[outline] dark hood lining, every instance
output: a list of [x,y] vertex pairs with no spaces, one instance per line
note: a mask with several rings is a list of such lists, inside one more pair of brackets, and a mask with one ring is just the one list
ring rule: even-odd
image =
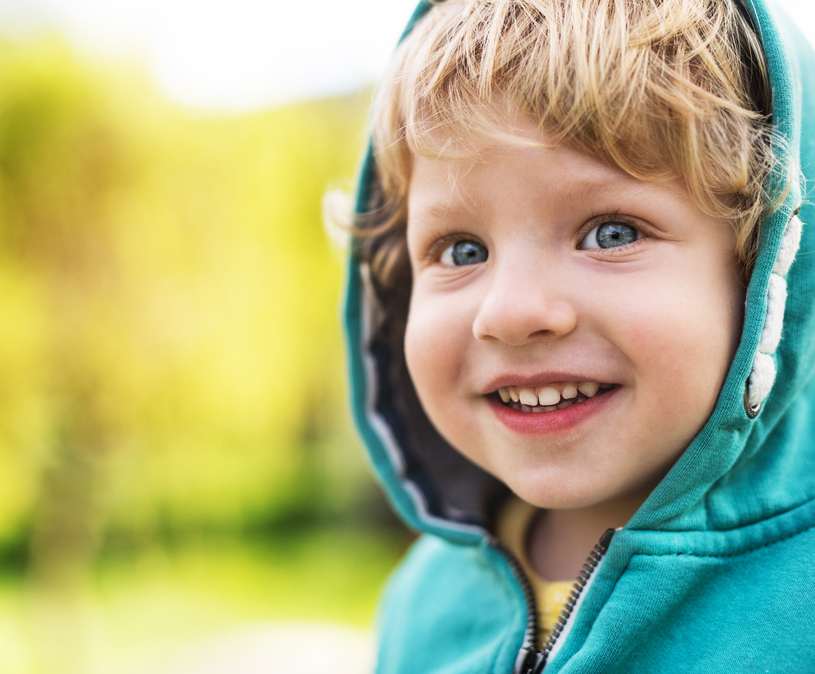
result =
[[[375,293],[367,292],[365,296],[373,330],[366,347],[374,364],[375,386],[374,411],[387,425],[392,433],[403,462],[402,480],[411,483],[421,492],[429,515],[458,523],[488,528],[496,512],[509,494],[508,488],[501,482],[468,460],[441,437],[423,410],[407,370],[403,346],[407,304],[399,301],[398,315],[385,317]],[[409,292],[401,292],[402,297],[409,296]],[[391,310],[384,313],[393,314],[393,304]]]

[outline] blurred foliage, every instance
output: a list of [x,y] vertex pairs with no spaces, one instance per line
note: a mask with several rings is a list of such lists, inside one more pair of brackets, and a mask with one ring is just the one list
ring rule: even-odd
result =
[[[343,347],[338,313],[344,260],[323,231],[320,203],[326,189],[353,175],[362,142],[369,92],[239,116],[209,116],[180,108],[162,99],[138,67],[82,61],[56,37],[25,43],[0,42],[0,548],[0,672],[73,674],[122,671],[123,664],[237,623],[287,619],[332,620],[370,624],[380,584],[407,541],[403,530],[380,527],[394,522],[366,468],[346,412]],[[149,662],[138,672],[158,670]]]
[[338,307],[343,257],[333,250],[321,226],[320,197],[335,178],[352,176],[361,145],[368,95],[299,104],[268,112],[226,117],[202,116],[163,101],[136,69],[84,64],[57,38],[25,44],[0,43],[0,360],[0,555],[29,557],[31,573],[53,577],[88,567],[101,551],[131,550],[210,532],[260,532],[344,517],[372,492],[347,418]]
[[[331,529],[283,541],[273,547],[248,543],[227,546],[211,540],[169,553],[158,547],[131,556],[108,559],[96,573],[93,584],[68,603],[51,593],[48,602],[20,591],[19,586],[0,576],[0,671],[4,674],[179,674],[172,664],[179,652],[221,639],[244,628],[262,627],[272,636],[276,625],[333,621],[369,628],[382,580],[394,563],[397,546],[393,536],[377,536]],[[240,665],[252,654],[235,650],[232,672],[280,671]],[[198,670],[183,670],[187,674],[204,674]],[[203,672],[225,671],[205,667]]]

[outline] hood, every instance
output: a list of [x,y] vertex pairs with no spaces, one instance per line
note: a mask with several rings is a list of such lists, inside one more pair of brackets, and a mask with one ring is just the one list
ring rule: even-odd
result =
[[[797,508],[815,498],[815,272],[815,229],[801,223],[815,223],[815,206],[805,199],[804,186],[815,182],[815,54],[790,19],[771,0],[743,0],[764,47],[772,88],[772,122],[784,143],[775,151],[791,174],[772,178],[780,189],[790,186],[782,205],[762,223],[758,257],[748,287],[741,340],[711,418],[628,524],[628,529],[668,531],[728,531],[763,521]],[[345,307],[346,330],[353,415],[374,469],[395,510],[410,527],[460,543],[476,544],[484,537],[494,514],[508,494],[506,487],[455,451],[435,430],[423,412],[408,377],[400,340],[388,338],[364,267],[353,255],[349,261]],[[369,147],[361,172],[356,203],[359,214],[368,210],[375,178],[374,160]],[[431,5],[423,0],[408,25],[406,34]]]

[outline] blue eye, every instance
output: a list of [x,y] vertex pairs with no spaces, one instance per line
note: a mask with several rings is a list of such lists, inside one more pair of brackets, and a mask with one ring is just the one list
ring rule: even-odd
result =
[[441,254],[440,261],[443,264],[453,266],[460,266],[471,265],[481,263],[486,261],[488,257],[488,252],[485,246],[477,242],[470,240],[460,240],[445,249]]
[[606,249],[620,247],[634,242],[641,238],[641,233],[633,226],[626,223],[613,221],[603,223],[593,228],[584,238],[579,245],[579,249]]

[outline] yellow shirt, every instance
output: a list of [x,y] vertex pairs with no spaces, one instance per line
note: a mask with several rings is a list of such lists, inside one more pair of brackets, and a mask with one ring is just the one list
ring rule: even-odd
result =
[[538,575],[532,567],[528,557],[526,543],[530,525],[538,510],[533,506],[517,498],[511,498],[501,511],[497,522],[496,533],[499,539],[504,542],[519,560],[531,583],[537,601],[539,613],[539,637],[541,642],[554,626],[560,613],[563,609],[574,583],[573,581],[565,581],[549,582]]

